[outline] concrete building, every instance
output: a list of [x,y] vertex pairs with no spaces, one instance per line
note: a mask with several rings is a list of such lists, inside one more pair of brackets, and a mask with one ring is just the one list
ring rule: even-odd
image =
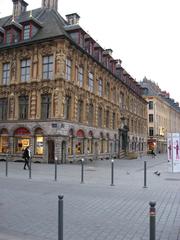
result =
[[147,112],[148,110],[148,150],[152,150],[153,149],[157,152],[166,152],[167,150],[167,133],[180,132],[180,112],[179,103],[176,103],[170,96],[166,91],[162,91],[159,86],[150,80],[146,78],[144,78],[142,82],[140,82],[141,85],[143,89],[143,93],[144,97],[148,103]]
[[25,10],[28,4],[23,0],[13,0],[13,14],[0,19],[0,153],[2,158],[7,151],[11,153],[14,159],[19,159],[24,148],[30,145],[33,153],[33,161],[42,161],[52,163],[56,156],[59,162],[74,161],[83,157],[90,159],[116,157],[120,157],[129,152],[146,152],[147,113],[146,102],[141,96],[141,86],[122,68],[120,60],[113,59],[111,49],[104,49],[89,35],[79,25],[80,16],[76,13],[67,15],[66,20],[57,12],[58,0],[43,0],[40,8],[29,11]]

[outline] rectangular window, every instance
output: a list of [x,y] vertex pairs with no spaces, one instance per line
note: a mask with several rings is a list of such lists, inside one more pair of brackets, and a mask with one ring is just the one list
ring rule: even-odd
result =
[[109,99],[110,95],[110,85],[109,81],[107,81],[106,86],[106,95]]
[[30,80],[30,63],[31,63],[30,59],[25,59],[27,60],[22,60],[21,63],[21,82],[26,82]]
[[101,79],[99,79],[98,82],[98,92],[99,96],[102,96],[103,94],[103,83]]
[[53,77],[53,55],[49,55],[51,56],[44,56],[43,59],[43,74],[42,72],[43,79],[47,79],[45,80],[50,79],[50,81]]
[[6,63],[4,64],[3,65],[3,74],[2,78],[3,82],[3,85],[8,85],[10,81],[10,63]]
[[89,91],[93,92],[94,86],[94,77],[92,73],[89,73],[88,76],[88,81]]
[[65,104],[64,115],[65,119],[70,120],[70,116],[71,106],[71,97],[70,96],[66,96],[65,100]]
[[30,25],[25,25],[24,28],[23,35],[23,39],[26,40],[30,38]]
[[154,136],[154,131],[153,127],[150,127],[149,130],[149,136]]
[[98,109],[98,127],[102,127],[102,108],[100,106]]
[[45,94],[46,95],[41,95],[41,119],[46,119],[50,118],[51,114],[51,95]]
[[79,67],[78,72],[78,79],[80,87],[84,86],[83,85],[83,80],[84,76],[83,69],[82,67]]
[[106,128],[109,128],[109,110],[107,110],[106,113],[105,118]]
[[7,98],[1,98],[0,101],[0,120],[7,120]]
[[7,44],[10,43],[11,43],[11,30],[7,30],[6,33],[5,37],[7,37],[5,39]]
[[112,128],[115,129],[115,121],[116,117],[115,113],[113,113],[112,120]]
[[19,99],[19,119],[25,120],[23,119],[28,119],[28,104],[29,100],[28,96],[20,96]]
[[153,101],[149,101],[149,109],[153,109]]
[[153,114],[149,114],[149,122],[153,122]]
[[83,108],[83,102],[84,101],[80,100],[78,102],[77,117],[77,121],[79,122],[82,122]]
[[69,59],[66,59],[66,80],[70,81],[71,79],[72,63],[73,62]]

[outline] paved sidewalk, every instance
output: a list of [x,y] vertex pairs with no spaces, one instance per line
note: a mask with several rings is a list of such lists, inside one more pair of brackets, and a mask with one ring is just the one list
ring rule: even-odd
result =
[[[9,163],[8,173],[8,177],[5,176],[5,163],[0,161],[0,240],[57,240],[58,195],[64,194],[64,240],[149,240],[149,201],[157,201],[157,215],[156,222],[157,236],[156,240],[180,240],[180,173],[173,174],[167,172],[167,160],[165,155],[158,155],[156,159],[149,157],[145,157],[135,160],[115,160],[114,164],[115,168],[115,186],[110,186],[111,180],[111,164],[110,160],[106,160],[85,164],[84,179],[84,184],[80,184],[81,176],[81,166],[78,164],[58,165],[58,181],[54,182],[54,165],[42,164],[32,164],[32,179],[29,179],[29,172],[23,170],[23,163]],[[143,159],[147,160],[147,184],[148,188],[143,188]],[[157,169],[161,173],[160,176],[153,174]]]

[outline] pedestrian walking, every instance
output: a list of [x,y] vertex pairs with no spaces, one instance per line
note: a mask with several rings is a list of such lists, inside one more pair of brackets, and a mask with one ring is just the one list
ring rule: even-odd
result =
[[31,156],[31,152],[30,151],[29,146],[27,146],[24,151],[23,153],[23,157],[25,161],[24,168],[25,171],[26,169],[26,164],[29,170],[30,167],[29,166],[29,161]]

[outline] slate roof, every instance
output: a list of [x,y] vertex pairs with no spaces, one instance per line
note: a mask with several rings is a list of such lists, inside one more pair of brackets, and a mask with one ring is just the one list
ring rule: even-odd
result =
[[[39,30],[35,36],[30,39],[22,41],[17,43],[11,44],[12,46],[17,45],[19,45],[25,42],[30,42],[35,41],[62,36],[70,37],[67,33],[64,28],[68,24],[64,19],[59,13],[52,9],[40,8],[31,11],[27,11],[22,14],[18,17],[15,18],[15,23],[20,24],[27,21],[31,20],[31,19],[40,23],[42,27]],[[5,17],[0,19],[0,27],[4,28],[5,27],[12,24],[12,18],[13,20],[12,14],[11,16]],[[0,47],[1,48],[6,46],[6,44],[1,44]],[[31,12],[33,17],[31,17]]]

